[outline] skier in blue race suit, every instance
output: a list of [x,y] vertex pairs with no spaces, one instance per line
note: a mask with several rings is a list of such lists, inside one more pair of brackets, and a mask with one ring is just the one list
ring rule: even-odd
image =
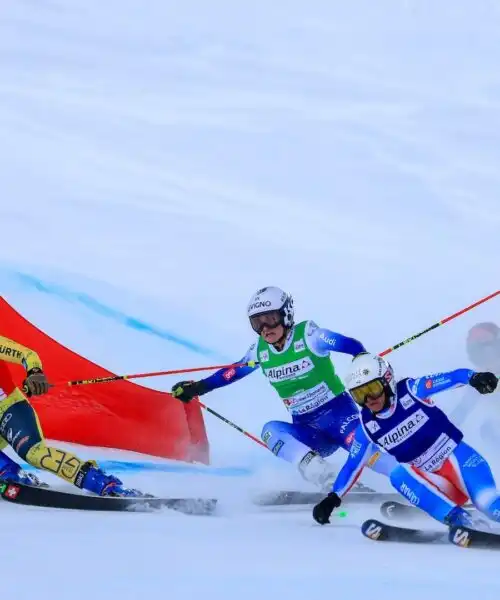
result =
[[[263,425],[261,437],[272,453],[295,466],[305,479],[325,490],[329,489],[336,473],[335,467],[323,459],[341,448],[348,451],[359,421],[359,410],[337,374],[330,358],[332,351],[354,356],[366,351],[364,345],[355,339],[316,325],[313,321],[295,322],[292,297],[278,287],[266,287],[254,294],[249,303],[247,313],[252,328],[258,335],[258,341],[250,346],[242,360],[199,381],[181,381],[172,387],[173,396],[184,402],[240,380],[260,368],[281,399],[291,417],[291,422],[272,420]],[[369,466],[387,477],[397,462],[388,455],[382,456],[378,452]]]
[[488,462],[463,440],[463,434],[430,399],[432,395],[461,385],[470,385],[483,395],[494,392],[499,381],[493,373],[462,369],[416,378],[407,378],[396,381],[392,367],[382,357],[365,354],[355,359],[346,380],[346,385],[355,401],[361,408],[361,421],[351,446],[349,456],[337,477],[328,496],[313,508],[313,517],[320,524],[328,523],[333,509],[340,506],[342,498],[354,483],[376,447],[393,456],[399,464],[390,475],[391,485],[412,504],[427,512],[430,516],[447,525],[473,525],[471,515],[461,507],[469,498],[477,508],[491,519],[500,522],[500,497]]

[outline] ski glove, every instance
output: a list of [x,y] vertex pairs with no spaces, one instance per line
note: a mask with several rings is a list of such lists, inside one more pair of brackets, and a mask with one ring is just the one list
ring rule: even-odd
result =
[[200,381],[182,381],[177,383],[172,387],[171,392],[174,397],[180,400],[185,403],[189,403],[194,397],[204,395],[207,391],[204,383],[201,379]]
[[331,492],[320,502],[314,506],[313,511],[313,517],[315,521],[322,525],[330,523],[330,517],[334,509],[339,507],[341,504],[341,499],[335,492]]
[[49,391],[49,384],[46,376],[40,368],[33,368],[27,372],[27,377],[23,383],[23,389],[28,396],[28,397],[33,396],[43,395]]
[[489,372],[479,372],[473,374],[468,383],[474,388],[481,394],[485,394],[494,392],[497,387],[498,383],[498,379],[493,373]]

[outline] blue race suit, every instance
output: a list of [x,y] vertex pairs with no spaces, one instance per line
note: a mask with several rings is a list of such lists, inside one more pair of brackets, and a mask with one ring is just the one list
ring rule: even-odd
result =
[[390,475],[391,484],[412,503],[442,522],[457,504],[464,504],[469,497],[477,508],[494,520],[500,521],[500,499],[490,467],[484,458],[463,440],[463,434],[430,399],[431,395],[468,383],[474,372],[465,368],[450,372],[430,375],[416,379],[402,379],[397,384],[395,397],[391,399],[390,406],[376,415],[365,407],[361,410],[361,423],[356,431],[349,456],[331,489],[341,497],[346,494],[372,456],[374,444],[395,457],[399,464]]
[[[277,456],[293,464],[298,464],[312,450],[324,458],[331,455],[341,447],[348,450],[354,436],[354,432],[360,421],[359,411],[349,393],[344,392],[320,407],[300,415],[291,414],[292,422],[278,421],[270,421],[263,426],[261,437],[271,451]],[[327,356],[333,351],[354,356],[366,350],[359,341],[328,329],[321,328],[310,322],[313,326],[307,329],[307,345],[311,351],[320,356]],[[203,380],[206,391],[211,391],[239,380],[256,370],[258,366],[234,366],[220,370]],[[373,469],[387,476],[397,463],[387,454],[379,460],[373,460]],[[239,363],[257,361],[257,344],[253,344]],[[283,352],[288,348],[293,338],[293,331],[290,331]],[[381,457],[378,452],[376,458]]]

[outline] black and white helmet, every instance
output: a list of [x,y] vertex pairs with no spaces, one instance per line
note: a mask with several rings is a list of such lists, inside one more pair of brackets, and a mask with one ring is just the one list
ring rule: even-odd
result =
[[279,317],[278,323],[288,328],[294,326],[294,313],[293,300],[292,296],[280,288],[272,286],[268,286],[257,291],[251,298],[247,308],[247,313],[253,329],[259,333],[258,326],[258,320],[256,317],[270,313],[277,313]]

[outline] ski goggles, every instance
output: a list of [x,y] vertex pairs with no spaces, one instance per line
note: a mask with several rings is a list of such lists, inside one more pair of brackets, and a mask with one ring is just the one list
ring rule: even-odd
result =
[[370,382],[351,389],[349,391],[354,400],[357,404],[362,406],[365,404],[368,397],[375,398],[373,399],[380,397],[385,391],[385,385],[381,379],[377,379]]
[[264,313],[258,314],[259,315],[250,316],[250,322],[253,330],[260,335],[265,325],[266,326],[271,329],[272,329],[278,326],[281,322],[281,315],[279,310],[275,310]]

